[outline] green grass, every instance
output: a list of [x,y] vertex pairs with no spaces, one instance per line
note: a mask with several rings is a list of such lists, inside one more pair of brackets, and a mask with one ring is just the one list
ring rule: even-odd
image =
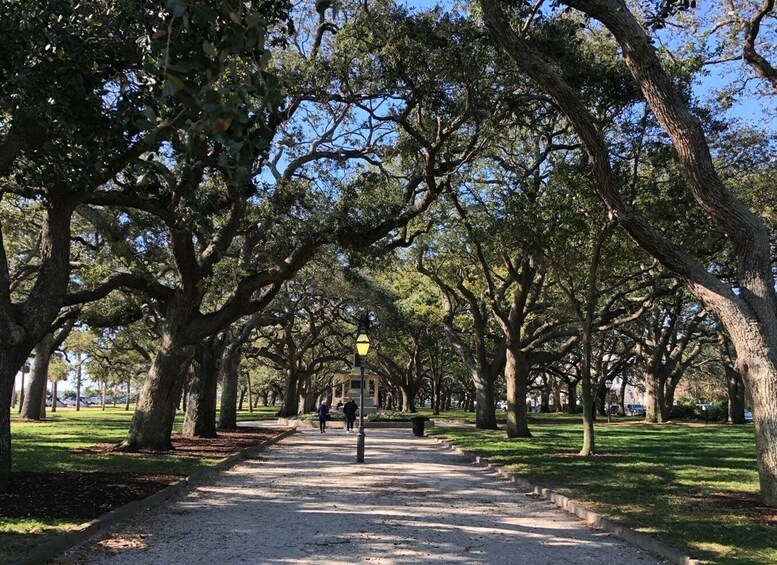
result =
[[[189,474],[204,465],[213,465],[218,459],[202,459],[190,457],[162,455],[147,455],[128,457],[109,453],[103,454],[80,453],[72,450],[100,443],[119,443],[126,435],[132,414],[121,409],[106,408],[105,412],[98,408],[90,407],[77,412],[73,408],[67,409],[59,408],[56,413],[48,413],[45,422],[25,422],[12,420],[12,471],[54,471],[116,471]],[[176,428],[180,429],[181,416],[176,419]]]
[[[434,415],[431,408],[418,408],[417,411],[418,415],[427,416],[434,420],[459,420],[470,423],[475,423],[475,412],[468,412],[461,410],[457,410],[441,411],[439,415]],[[499,418],[499,413],[496,417]]]
[[[137,455],[130,457],[114,454],[79,453],[73,450],[101,443],[117,443],[125,438],[133,412],[125,411],[123,407],[107,407],[104,412],[98,407],[89,407],[77,412],[72,407],[60,408],[54,413],[47,411],[47,419],[42,422],[24,422],[12,415],[12,472],[34,471],[41,472],[65,471],[148,472],[153,473],[190,474],[198,469],[214,465],[220,458],[203,458],[166,455]],[[53,535],[72,529],[77,523],[69,521],[7,518],[0,515],[0,563],[11,562]],[[244,411],[238,413],[238,421],[273,419],[279,407],[259,407],[252,413]],[[175,430],[180,431],[182,415],[176,417]],[[43,497],[57,493],[42,493]]]
[[75,524],[61,521],[9,518],[0,516],[0,563],[11,563],[25,556],[30,550],[54,536],[72,528]]
[[621,523],[651,534],[695,557],[718,563],[777,564],[777,528],[768,526],[738,510],[716,504],[710,495],[757,495],[758,485],[752,426],[658,426],[624,423],[614,425],[596,424],[598,457],[584,458],[577,456],[583,438],[578,416],[538,415],[531,428],[534,438],[507,440],[504,431],[482,431],[471,429],[431,428],[429,432],[472,452],[488,457],[494,462],[534,483],[552,488]]
[[245,409],[237,413],[237,418],[238,422],[244,421],[261,420],[274,420],[278,418],[277,414],[281,407],[280,404],[275,406],[259,406],[253,409],[253,412],[249,412]]
[[[80,471],[95,470],[102,471],[157,472],[189,474],[200,467],[214,464],[218,459],[199,458],[165,455],[149,455],[126,457],[110,454],[98,455],[73,452],[77,448],[87,447],[99,443],[117,443],[125,438],[132,415],[132,410],[126,411],[121,407],[108,407],[103,411],[97,407],[85,408],[78,412],[71,407],[57,409],[56,413],[47,412],[47,419],[42,422],[24,422],[12,415],[12,445],[13,471]],[[238,412],[238,422],[256,420],[275,419],[278,407],[257,407],[253,413],[245,411]],[[180,431],[183,415],[178,413],[173,431]]]

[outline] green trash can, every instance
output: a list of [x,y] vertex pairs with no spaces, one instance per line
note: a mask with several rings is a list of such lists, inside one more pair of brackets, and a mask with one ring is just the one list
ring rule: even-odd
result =
[[423,416],[412,417],[411,419],[413,434],[420,437],[424,436],[425,420],[426,422],[427,418]]

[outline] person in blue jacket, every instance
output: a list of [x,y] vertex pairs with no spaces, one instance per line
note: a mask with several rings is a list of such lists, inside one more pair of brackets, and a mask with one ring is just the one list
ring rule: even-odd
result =
[[326,424],[327,418],[329,411],[326,401],[322,402],[317,411],[319,419],[320,429],[320,433],[325,433],[326,429]]

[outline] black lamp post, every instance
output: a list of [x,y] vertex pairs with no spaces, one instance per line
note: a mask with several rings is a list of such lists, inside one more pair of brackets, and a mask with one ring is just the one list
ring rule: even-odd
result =
[[356,348],[360,363],[360,390],[359,413],[359,428],[357,436],[357,463],[364,463],[365,438],[364,425],[364,381],[366,356],[370,346],[370,341],[367,334],[367,323],[364,319],[360,322],[358,336],[356,340]]
[[605,386],[607,390],[607,417],[608,423],[611,423],[611,403],[612,405],[611,390],[614,382],[610,379],[605,380]]

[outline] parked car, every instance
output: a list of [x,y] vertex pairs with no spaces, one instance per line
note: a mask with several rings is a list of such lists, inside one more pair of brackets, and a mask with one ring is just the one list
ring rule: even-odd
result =
[[503,400],[499,400],[496,405],[497,409],[503,410],[507,410],[507,402]]
[[644,405],[638,404],[627,404],[626,411],[627,415],[632,416],[646,416],[646,409]]
[[748,410],[745,410],[744,413],[744,418],[745,422],[753,422],[753,415],[752,411]]

